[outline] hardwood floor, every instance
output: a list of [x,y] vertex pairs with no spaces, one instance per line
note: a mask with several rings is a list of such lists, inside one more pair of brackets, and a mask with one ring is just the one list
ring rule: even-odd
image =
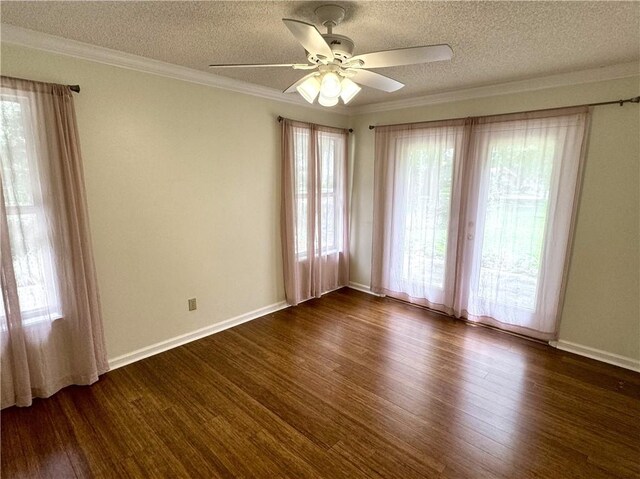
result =
[[559,351],[547,346],[433,314],[410,305],[345,289],[110,372],[92,387],[71,387],[28,408],[9,408],[1,413],[1,465],[3,478],[129,477],[400,478],[601,478],[640,478],[640,374]]

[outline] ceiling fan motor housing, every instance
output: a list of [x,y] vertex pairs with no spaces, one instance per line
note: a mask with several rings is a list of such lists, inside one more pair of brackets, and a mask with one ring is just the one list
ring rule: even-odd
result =
[[[338,62],[343,63],[353,56],[354,44],[352,40],[346,36],[335,34],[322,34],[322,36],[330,47],[334,55],[334,57]],[[317,55],[308,53],[307,57],[310,62],[317,64],[321,62],[324,58],[320,59]]]

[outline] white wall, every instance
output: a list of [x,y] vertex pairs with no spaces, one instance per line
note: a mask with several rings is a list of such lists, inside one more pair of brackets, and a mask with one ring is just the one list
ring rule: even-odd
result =
[[[640,107],[636,105],[596,107],[593,115],[588,153],[565,303],[561,319],[560,339],[640,361],[640,168]],[[387,124],[483,115],[603,101],[636,96],[640,93],[639,77],[433,105],[415,108],[359,115],[350,119],[356,135],[351,237],[352,241],[351,281],[366,285],[370,284],[373,187],[374,131],[368,129],[369,124]]]
[[[75,96],[95,257],[104,317],[108,352],[110,359],[217,322],[284,300],[279,230],[280,141],[277,115],[345,127],[348,117],[325,111],[306,108],[39,51],[2,44],[2,74],[36,80],[81,85],[81,93]],[[187,298],[197,297],[198,311],[187,312]]]

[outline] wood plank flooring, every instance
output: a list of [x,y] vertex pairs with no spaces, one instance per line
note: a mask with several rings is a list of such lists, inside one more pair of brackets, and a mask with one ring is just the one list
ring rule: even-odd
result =
[[105,374],[93,387],[71,387],[28,408],[10,408],[1,412],[1,478],[253,477],[328,478],[640,478],[640,374],[569,354],[537,343],[443,317],[403,303],[344,289]]

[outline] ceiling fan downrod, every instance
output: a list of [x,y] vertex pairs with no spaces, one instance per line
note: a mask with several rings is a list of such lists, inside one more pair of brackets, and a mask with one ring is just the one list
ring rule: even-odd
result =
[[345,9],[338,5],[329,4],[327,5],[323,5],[319,7],[314,11],[319,20],[321,24],[327,28],[327,34],[331,35],[333,32],[333,28],[338,25],[342,22],[345,16]]

